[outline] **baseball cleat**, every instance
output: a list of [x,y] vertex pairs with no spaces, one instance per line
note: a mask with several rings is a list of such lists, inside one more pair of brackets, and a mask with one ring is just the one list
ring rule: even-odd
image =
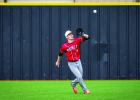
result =
[[84,94],[90,94],[90,92],[91,91],[88,90],[84,91]]
[[73,91],[76,95],[78,92],[77,88],[75,87],[74,86]]

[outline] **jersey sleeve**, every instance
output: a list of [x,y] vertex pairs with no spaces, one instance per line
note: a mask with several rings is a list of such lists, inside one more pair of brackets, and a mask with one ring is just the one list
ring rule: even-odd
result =
[[85,41],[86,39],[84,37],[80,37],[75,40],[79,43],[80,43]]
[[64,54],[66,51],[65,46],[63,44],[60,49],[60,53]]

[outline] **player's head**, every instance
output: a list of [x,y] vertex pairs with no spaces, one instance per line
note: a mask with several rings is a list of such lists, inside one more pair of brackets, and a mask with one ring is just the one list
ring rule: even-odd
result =
[[65,38],[66,36],[67,40],[73,40],[74,38],[74,37],[72,33],[72,31],[68,30],[65,32]]

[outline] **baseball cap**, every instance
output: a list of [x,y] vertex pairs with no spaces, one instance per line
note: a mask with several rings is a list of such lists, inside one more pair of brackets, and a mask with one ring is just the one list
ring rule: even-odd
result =
[[69,30],[68,29],[65,33],[65,37],[68,37],[66,36],[72,33],[73,32]]

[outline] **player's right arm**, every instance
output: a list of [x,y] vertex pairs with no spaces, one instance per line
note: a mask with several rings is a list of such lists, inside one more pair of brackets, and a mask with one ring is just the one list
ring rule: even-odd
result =
[[56,65],[58,67],[58,69],[61,61],[61,56],[63,55],[60,51],[59,54],[57,58]]
[[59,69],[60,61],[61,63],[61,58],[65,52],[66,51],[64,46],[61,46],[58,56],[56,61],[56,65]]

